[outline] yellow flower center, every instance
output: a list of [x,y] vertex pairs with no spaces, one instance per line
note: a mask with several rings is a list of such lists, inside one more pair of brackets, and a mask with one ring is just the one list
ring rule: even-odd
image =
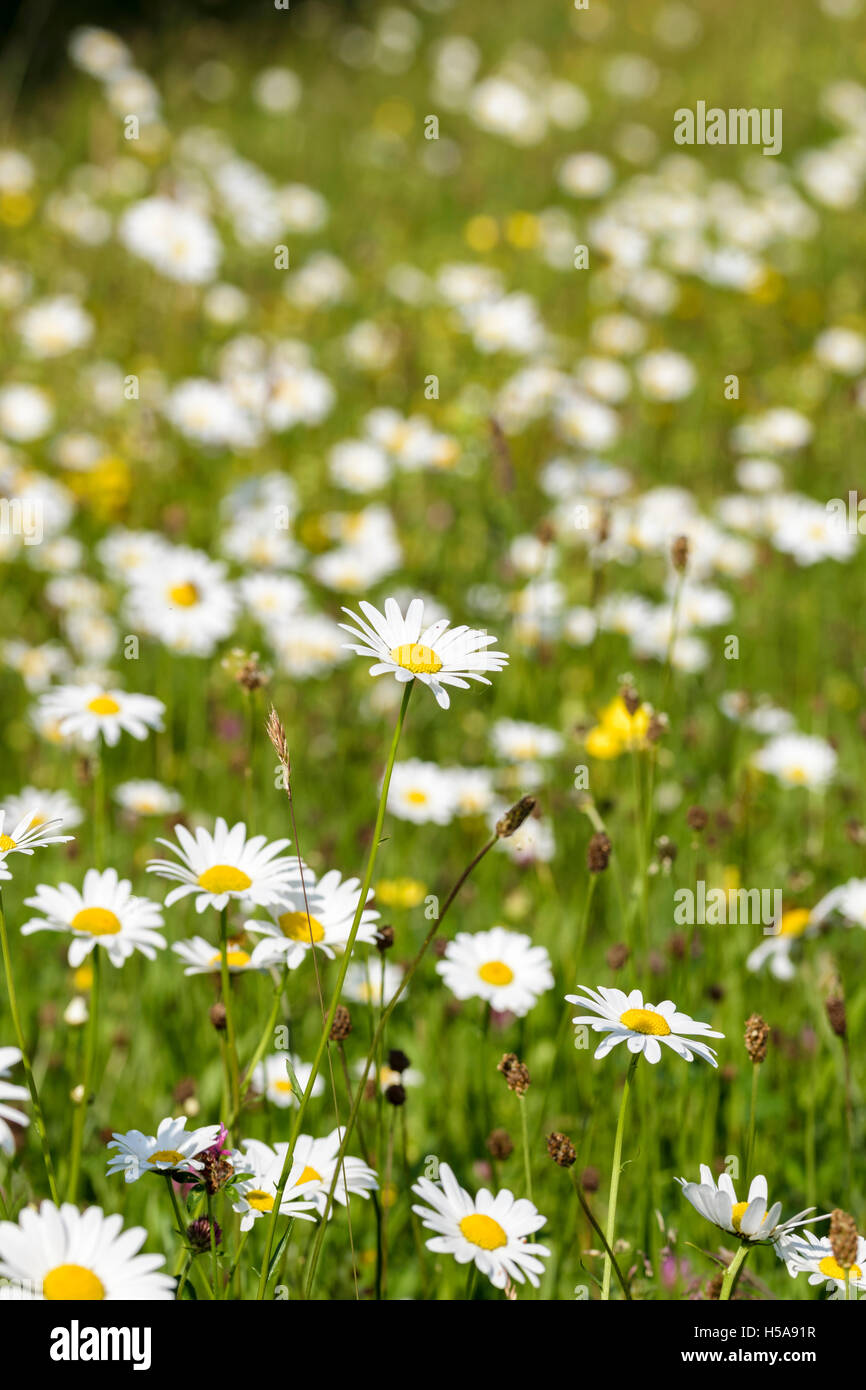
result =
[[809,909],[792,909],[782,915],[779,926],[779,936],[799,936],[804,932],[810,921],[811,913]]
[[[818,1269],[825,1277],[844,1281],[846,1271],[839,1264],[833,1255],[828,1255],[819,1262]],[[862,1277],[860,1268],[855,1264],[850,1267],[849,1277],[858,1279]]]
[[110,715],[117,714],[120,709],[119,703],[113,699],[110,695],[104,694],[94,698],[89,702],[87,707],[90,712],[99,715]]
[[16,843],[12,838],[5,834],[1,834],[0,837],[0,850],[6,852],[16,848]]
[[232,865],[214,865],[199,875],[197,881],[199,886],[207,892],[215,894],[221,894],[229,892],[241,892],[251,887],[252,879],[244,872]]
[[786,773],[789,781],[798,784],[803,784],[808,780],[806,770],[799,765],[786,768]]
[[502,1226],[491,1217],[478,1213],[473,1213],[463,1218],[459,1224],[461,1232],[468,1241],[482,1249],[490,1251],[507,1245],[508,1238]]
[[511,983],[514,978],[514,973],[506,963],[497,960],[484,963],[478,970],[479,977],[487,983],[496,986],[503,986]]
[[283,933],[288,939],[303,943],[318,942],[324,939],[325,931],[319,921],[312,916],[308,918],[306,912],[292,911],[280,915],[278,919],[279,925]]
[[105,1299],[105,1288],[101,1281],[92,1270],[77,1264],[61,1264],[47,1273],[42,1282],[42,1288],[45,1299],[51,1301],[96,1301]]
[[[249,954],[239,947],[230,945],[226,953],[226,961],[229,967],[242,967],[248,964],[251,958]],[[222,960],[222,954],[218,952],[210,958],[209,964],[220,964]]]
[[176,1150],[161,1150],[153,1153],[150,1157],[149,1163],[165,1163],[175,1165],[180,1164],[184,1162],[184,1156]]
[[278,1079],[271,1083],[274,1090],[283,1093],[293,1093],[293,1088],[291,1082],[287,1079]]
[[620,1022],[632,1031],[646,1035],[666,1036],[671,1033],[670,1027],[662,1015],[651,1009],[636,1008],[627,1010],[620,1016]]
[[412,790],[407,793],[407,801],[415,805],[421,805],[427,803],[428,797],[425,792],[418,790]]
[[190,582],[185,582],[168,588],[168,596],[172,603],[182,607],[193,607],[199,602],[199,592],[196,586]]
[[313,1182],[320,1182],[324,1181],[321,1174],[316,1170],[309,1166],[305,1166],[295,1186],[300,1186],[306,1183]]
[[274,1204],[274,1197],[263,1190],[253,1190],[245,1194],[245,1198],[249,1206],[259,1211],[266,1212],[272,1212]]
[[442,668],[442,662],[432,648],[418,644],[404,644],[390,651],[390,657],[393,662],[415,674],[434,674]]
[[83,908],[72,918],[70,925],[72,929],[84,932],[95,936],[112,935],[117,934],[122,930],[122,925],[118,917],[110,910],[98,907]]

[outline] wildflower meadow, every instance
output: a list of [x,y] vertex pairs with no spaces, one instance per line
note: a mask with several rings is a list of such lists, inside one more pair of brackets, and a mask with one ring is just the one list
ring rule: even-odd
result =
[[0,1302],[557,1302],[639,1304],[743,1304],[857,1302],[866,1296],[863,1030],[866,1025],[866,661],[861,445],[866,425],[866,80],[863,0],[746,3],[440,0],[286,2],[64,14],[7,33],[0,132],[0,675],[3,709],[0,821]]

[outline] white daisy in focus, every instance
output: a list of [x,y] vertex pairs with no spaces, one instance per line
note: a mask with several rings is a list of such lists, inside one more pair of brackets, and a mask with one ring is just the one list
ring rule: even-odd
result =
[[545,1225],[546,1219],[529,1200],[515,1198],[507,1188],[495,1195],[483,1187],[474,1198],[458,1184],[450,1167],[443,1163],[439,1169],[439,1183],[421,1177],[411,1190],[428,1205],[412,1206],[423,1225],[436,1233],[426,1244],[431,1251],[452,1255],[461,1266],[472,1261],[497,1289],[503,1289],[508,1281],[529,1282],[537,1288],[544,1269],[543,1258],[551,1254],[546,1246],[528,1242],[527,1238]]
[[[813,1286],[823,1286],[830,1291],[830,1300],[844,1300],[846,1296],[845,1270],[837,1261],[828,1237],[819,1238],[811,1231],[804,1230],[795,1235],[782,1238],[776,1246],[776,1253],[784,1262],[790,1276],[795,1277],[801,1273],[809,1273],[808,1283]],[[848,1272],[848,1284],[853,1298],[866,1291],[866,1239],[858,1235],[856,1259]]]
[[113,966],[119,967],[137,950],[151,960],[155,959],[157,948],[164,948],[167,942],[157,929],[163,926],[162,908],[151,900],[131,895],[131,881],[120,878],[114,868],[103,871],[89,869],[85,874],[82,892],[65,882],[55,887],[39,883],[34,897],[25,899],[25,904],[43,915],[29,919],[21,928],[22,934],[27,935],[46,930],[73,934],[66,959],[72,968],[77,968],[97,945],[103,947]]
[[35,849],[51,844],[68,842],[75,838],[54,833],[60,824],[59,820],[39,820],[33,811],[26,811],[17,822],[10,817],[8,832],[6,828],[7,822],[7,813],[5,809],[0,809],[0,881],[10,880],[12,875],[7,866],[8,854],[15,853],[32,855]]
[[554,982],[549,955],[544,947],[533,945],[530,937],[498,926],[486,931],[471,933],[461,932],[447,945],[444,957],[436,966],[436,970],[457,999],[482,998],[497,1012],[510,1012],[521,1018],[526,1015],[542,994],[553,987]]
[[[254,1094],[265,1096],[269,1102],[282,1109],[298,1102],[287,1069],[287,1053],[277,1052],[264,1057],[254,1070],[251,1082],[251,1089]],[[297,1081],[303,1092],[308,1084],[312,1068],[311,1064],[302,1062],[295,1055],[289,1058]],[[324,1091],[324,1077],[317,1075],[311,1095],[315,1097]]]
[[108,1158],[107,1177],[122,1171],[127,1183],[135,1182],[146,1173],[185,1172],[192,1174],[202,1171],[204,1164],[195,1156],[214,1146],[221,1132],[220,1123],[186,1132],[187,1116],[177,1118],[167,1117],[160,1122],[156,1135],[146,1135],[136,1129],[123,1133],[114,1132],[107,1146],[109,1150],[118,1150]]
[[793,733],[774,738],[754,755],[753,763],[757,768],[774,776],[784,785],[791,787],[800,786],[813,790],[823,790],[833,777],[837,763],[837,754],[829,743],[816,736]]
[[11,1067],[21,1061],[22,1053],[17,1047],[8,1046],[0,1048],[0,1151],[11,1157],[15,1152],[15,1139],[8,1122],[25,1128],[31,1123],[27,1115],[5,1102],[27,1100],[29,1096],[27,1087],[12,1083],[7,1080]]
[[260,906],[267,906],[279,900],[282,891],[298,873],[297,861],[278,857],[291,841],[285,839],[269,842],[261,835],[247,839],[245,823],[239,822],[230,828],[222,817],[217,817],[213,835],[200,826],[193,833],[180,823],[174,828],[179,845],[163,839],[156,840],[178,857],[179,863],[156,858],[148,862],[148,871],[180,884],[167,894],[166,907],[191,894],[196,895],[196,911],[201,914],[210,906],[221,912],[231,900],[246,899]]
[[164,1263],[164,1255],[138,1253],[148,1236],[143,1226],[124,1229],[121,1215],[106,1216],[100,1207],[91,1207],[82,1212],[68,1202],[59,1207],[44,1200],[37,1211],[27,1206],[20,1214],[18,1223],[0,1222],[0,1275],[11,1282],[10,1297],[43,1301],[160,1301],[174,1299],[175,1279],[158,1272]]
[[619,989],[601,987],[596,991],[584,986],[585,995],[566,995],[567,1002],[590,1009],[591,1014],[574,1016],[571,1022],[577,1026],[589,1025],[594,1031],[607,1033],[593,1054],[596,1059],[604,1057],[618,1044],[625,1041],[631,1054],[643,1053],[649,1063],[656,1064],[662,1056],[661,1043],[665,1044],[688,1062],[694,1061],[694,1054],[717,1067],[715,1051],[704,1042],[694,1038],[723,1038],[724,1034],[711,1030],[708,1025],[677,1011],[674,1003],[668,999],[657,1005],[644,1003],[642,992],[636,989],[627,995]]
[[699,1214],[722,1230],[754,1243],[769,1243],[785,1238],[794,1230],[810,1221],[825,1219],[809,1215],[815,1208],[807,1208],[782,1223],[779,1219],[783,1207],[780,1201],[768,1208],[768,1188],[766,1178],[762,1175],[755,1176],[750,1185],[747,1200],[738,1201],[731,1177],[726,1173],[722,1174],[716,1183],[709,1166],[700,1165],[700,1183],[677,1177],[686,1198]]
[[[243,1142],[240,1149],[231,1155],[235,1170],[242,1169],[246,1176],[235,1185],[236,1198],[232,1209],[241,1215],[240,1230],[244,1232],[250,1229],[256,1220],[273,1212],[277,1189],[282,1171],[287,1145],[279,1145],[274,1149],[260,1140],[248,1139]],[[314,1187],[300,1186],[304,1165],[297,1157],[297,1146],[280,1205],[280,1214],[314,1222],[314,1203],[311,1198]]]
[[[335,1128],[328,1136],[318,1139],[303,1134],[299,1135],[294,1148],[294,1165],[301,1166],[301,1171],[294,1184],[304,1190],[304,1194],[312,1197],[320,1216],[324,1216],[329,1192],[337,1166],[337,1159],[344,1132],[341,1128]],[[378,1190],[379,1185],[376,1172],[359,1158],[346,1154],[340,1165],[340,1171],[334,1191],[333,1201],[346,1206],[351,1195],[359,1195],[366,1199],[371,1191]],[[287,1145],[278,1143],[275,1149],[284,1157]],[[308,1189],[305,1185],[309,1183],[318,1184]],[[334,1215],[332,1204],[330,1215]]]
[[64,739],[79,738],[88,743],[94,743],[101,736],[106,744],[113,747],[119,742],[121,732],[127,732],[140,742],[146,738],[149,730],[161,730],[165,704],[155,697],[116,690],[105,690],[100,684],[90,683],[83,685],[68,685],[50,689],[40,699],[38,709],[41,717],[54,722]]
[[[342,880],[338,870],[329,870],[317,881],[305,874],[304,881],[286,888],[278,900],[268,907],[272,921],[252,920],[245,923],[245,930],[263,937],[254,950],[255,964],[271,964],[283,961],[291,969],[295,969],[313,947],[318,947],[330,958],[343,951],[349,936],[360,895],[360,881],[356,878]],[[365,906],[355,939],[356,943],[373,944],[376,938],[378,912]]]
[[500,672],[509,660],[505,653],[485,650],[497,640],[485,632],[464,626],[449,628],[448,620],[443,618],[425,628],[423,622],[424,601],[415,598],[409,605],[404,617],[394,598],[385,601],[385,614],[363,600],[359,605],[367,622],[346,608],[342,609],[359,626],[339,625],[361,642],[345,644],[358,654],[376,659],[369,673],[374,676],[389,672],[402,684],[417,678],[429,687],[441,708],[448,709],[451,701],[444,685],[467,689],[469,679],[491,684],[483,672]]

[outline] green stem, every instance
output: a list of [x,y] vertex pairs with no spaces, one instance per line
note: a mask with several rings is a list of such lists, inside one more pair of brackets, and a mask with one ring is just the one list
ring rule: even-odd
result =
[[609,1302],[612,1267],[612,1254],[614,1246],[616,1217],[625,1116],[630,1086],[639,1055],[633,1054],[623,1087],[614,1146],[606,1235],[607,1247],[611,1253],[605,1256],[603,1279],[602,1300]]
[[90,1100],[90,1091],[92,1083],[97,1031],[97,1020],[99,996],[100,948],[95,946],[92,953],[92,984],[90,994],[88,1018],[86,1028],[84,1067],[82,1088],[83,1094],[74,1111],[71,1162],[67,1196],[67,1200],[73,1204],[77,1201],[84,1132]]
[[230,974],[228,960],[227,931],[227,914],[228,910],[226,905],[220,913],[220,966],[222,995],[226,1016],[227,1065],[231,1108],[233,1116],[240,1110],[239,1073],[231,994]]
[[252,1083],[255,1071],[273,1034],[280,1002],[288,974],[287,965],[283,970],[278,983],[274,988],[272,1007],[256,1048],[245,1072],[244,1078],[239,1090],[238,1108],[232,1110],[227,1126],[228,1131],[232,1131],[239,1117],[239,1112],[249,1088]]
[[34,1122],[40,1141],[49,1190],[53,1201],[59,1206],[59,1196],[47,1138],[47,1132],[36,1083],[24,1035],[16,998],[4,906],[0,889],[0,939],[9,1005],[17,1044],[21,1053],[26,1082],[32,1103]]
[[[345,979],[372,880],[379,845],[381,838],[391,777],[414,681],[406,683],[385,769],[371,844],[352,926],[346,942],[328,1012],[322,1030],[307,1085],[301,1099],[291,1133],[269,1223],[257,1297],[260,1301],[265,1297],[277,1223],[282,1199],[293,1161],[295,1145],[303,1124],[306,1110],[321,1065]],[[335,1182],[342,1165],[342,1150],[335,1170]]]
[[573,1166],[569,1171],[579,1203],[591,1226],[598,1237],[612,1265],[626,1300],[631,1301],[631,1295],[627,1284],[612,1250],[597,1220],[592,1212],[586,1199],[576,1170]]
[[750,1243],[742,1242],[737,1253],[726,1270],[719,1297],[719,1301],[726,1301],[731,1299],[740,1271],[750,1251]]
[[747,1181],[751,1178],[756,1131],[756,1111],[758,1082],[760,1063],[752,1062],[752,1076],[749,1125],[746,1154],[746,1177]]
[[521,1124],[525,1182],[529,1201],[533,1199],[529,1142],[525,1095],[518,1095],[519,1110],[521,1119]]

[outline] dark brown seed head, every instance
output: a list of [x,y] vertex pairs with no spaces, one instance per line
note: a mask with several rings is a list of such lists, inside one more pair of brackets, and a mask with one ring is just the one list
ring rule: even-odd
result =
[[624,943],[617,943],[607,950],[606,956],[607,964],[612,971],[618,971],[626,964],[630,956],[630,948]]
[[496,833],[499,838],[507,838],[513,835],[534,810],[536,805],[536,798],[528,795],[523,797],[504,814],[496,824]]
[[[211,1227],[209,1219],[205,1216],[200,1216],[187,1226],[187,1237],[190,1247],[198,1253],[203,1253],[211,1249]],[[219,1224],[215,1222],[214,1227],[215,1244],[218,1250],[222,1239],[222,1232]]]
[[674,569],[679,573],[683,573],[687,567],[690,549],[690,545],[688,537],[683,534],[675,538],[671,546],[671,559]]
[[770,1032],[769,1026],[761,1016],[755,1013],[747,1019],[745,1027],[744,1041],[747,1052],[753,1063],[763,1063],[766,1057]]
[[269,674],[260,664],[258,653],[250,653],[237,672],[235,678],[238,684],[250,694],[267,684],[270,678]]
[[516,1054],[508,1053],[503,1056],[497,1067],[498,1071],[503,1074],[508,1088],[516,1094],[522,1097],[529,1088],[530,1080],[528,1069],[518,1058]]
[[195,1096],[197,1087],[195,1079],[191,1078],[185,1078],[178,1082],[173,1091],[173,1097],[176,1102],[181,1104]]
[[593,1193],[598,1190],[600,1183],[600,1177],[599,1170],[593,1166],[589,1166],[583,1170],[580,1179],[581,1186],[586,1192]]
[[566,1168],[572,1167],[576,1160],[576,1151],[574,1145],[568,1136],[560,1132],[553,1132],[547,1136],[547,1150],[550,1157],[557,1165]]
[[672,865],[675,861],[677,856],[677,845],[667,836],[661,836],[656,841],[656,850],[659,862],[664,870],[669,870]]
[[407,1070],[410,1065],[410,1061],[406,1054],[398,1049],[391,1049],[388,1055],[388,1065],[391,1070],[401,1074]]
[[393,946],[395,937],[394,928],[389,925],[383,925],[377,930],[375,938],[375,943],[377,951],[383,955]]
[[658,742],[668,732],[669,726],[668,716],[666,714],[653,712],[650,717],[646,733],[646,738],[649,743],[654,744]]
[[686,814],[687,826],[698,833],[705,829],[709,819],[707,810],[701,805],[696,804],[689,807]]
[[843,1270],[849,1270],[856,1262],[858,1246],[858,1231],[853,1217],[841,1209],[835,1209],[831,1215],[829,1238],[832,1250],[837,1263]]
[[502,1128],[497,1128],[492,1131],[486,1140],[486,1146],[491,1157],[502,1162],[507,1159],[513,1151],[514,1145],[508,1131]]
[[329,1035],[331,1041],[339,1042],[345,1039],[352,1032],[352,1025],[350,1013],[346,1006],[338,1003],[334,1016]]
[[630,683],[625,683],[620,690],[620,696],[630,716],[634,715],[640,706],[640,697],[635,687]]
[[406,1091],[402,1084],[396,1083],[387,1087],[384,1093],[386,1101],[394,1107],[400,1107],[404,1105],[406,1101]]
[[229,1180],[234,1172],[233,1165],[227,1160],[218,1156],[211,1151],[205,1151],[199,1156],[203,1166],[201,1173],[201,1178],[208,1193],[212,1195],[219,1191]]
[[209,1016],[212,1026],[218,1031],[225,1031],[226,1027],[226,1006],[221,1002],[217,1002],[209,1009]]
[[839,1037],[844,1039],[847,1035],[847,1018],[845,1001],[843,997],[833,996],[826,1001],[826,1011],[832,1030]]
[[604,871],[608,868],[612,847],[611,841],[605,832],[600,831],[593,834],[588,844],[587,851],[587,865],[590,872],[596,874]]

